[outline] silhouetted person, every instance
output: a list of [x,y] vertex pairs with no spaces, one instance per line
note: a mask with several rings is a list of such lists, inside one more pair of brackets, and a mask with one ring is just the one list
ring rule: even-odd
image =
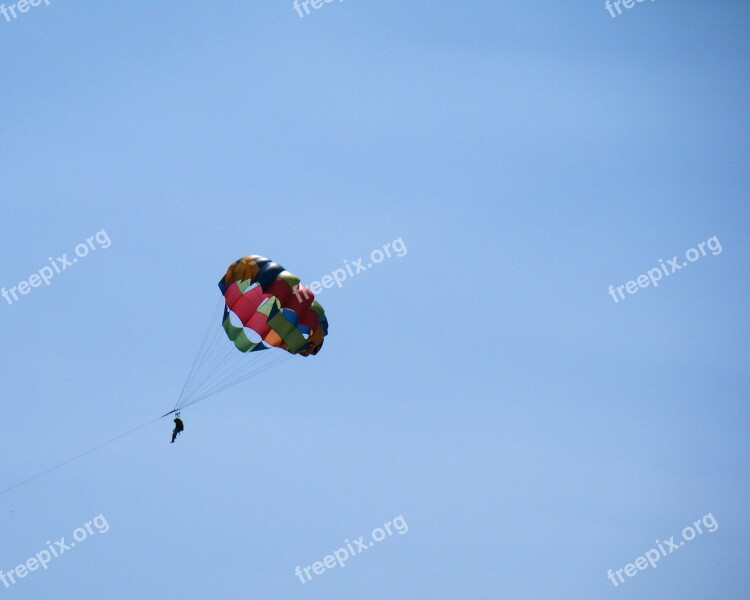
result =
[[175,426],[174,430],[173,430],[171,443],[174,443],[176,438],[184,429],[184,424],[178,415],[174,420]]

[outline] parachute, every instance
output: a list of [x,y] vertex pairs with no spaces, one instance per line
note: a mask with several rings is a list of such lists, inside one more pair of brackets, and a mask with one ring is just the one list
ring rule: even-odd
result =
[[[229,267],[226,274],[218,284],[225,299],[224,315],[222,324],[228,336],[240,351],[247,352],[274,346],[282,348],[288,352],[305,356],[316,353],[321,349],[328,325],[323,308],[315,299],[312,292],[300,284],[300,279],[269,259],[254,255],[240,259]],[[245,333],[245,326],[260,336],[263,341],[252,342]],[[230,310],[238,317],[244,327],[234,326],[230,320]]]
[[230,265],[218,284],[222,297],[210,322],[173,412],[212,396],[275,366],[294,355],[306,356],[315,355],[320,351],[328,331],[328,322],[323,308],[316,300],[313,292],[300,283],[300,279],[280,265],[263,256],[251,255],[239,259]]

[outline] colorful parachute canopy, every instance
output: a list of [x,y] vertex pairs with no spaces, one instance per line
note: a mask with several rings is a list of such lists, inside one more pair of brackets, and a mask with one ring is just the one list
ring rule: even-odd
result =
[[[264,350],[270,346],[281,348],[292,354],[299,354],[305,356],[318,354],[328,330],[328,324],[323,307],[316,301],[313,293],[300,283],[300,279],[275,262],[261,256],[251,255],[240,259],[230,265],[225,275],[218,284],[225,301],[223,326],[229,338],[241,352]],[[257,336],[257,341],[252,341],[245,329],[253,330]],[[230,312],[234,314],[242,326],[233,324]]]
[[[175,411],[194,404],[230,388],[274,367],[295,355],[306,356],[319,353],[328,330],[328,323],[323,309],[309,289],[299,284],[299,278],[267,258],[253,255],[242,258],[231,265],[219,283],[222,296],[210,320],[176,404]],[[256,352],[271,347],[279,347],[287,352]],[[251,361],[244,353],[254,352]],[[227,343],[227,336],[233,343]]]

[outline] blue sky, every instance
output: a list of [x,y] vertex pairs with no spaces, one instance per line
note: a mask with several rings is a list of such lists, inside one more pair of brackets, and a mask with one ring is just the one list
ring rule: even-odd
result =
[[[319,295],[331,327],[321,354],[293,360],[183,412],[187,430],[172,447],[166,418],[0,497],[0,569],[7,572],[101,514],[110,526],[6,589],[0,582],[0,597],[43,599],[64,593],[82,600],[148,598],[517,598],[745,599],[750,532],[748,470],[748,245],[750,6],[740,1],[643,2],[613,19],[600,2],[332,2],[300,19],[290,2],[49,2],[0,24],[1,151],[0,287],[11,288],[102,229],[111,241],[10,305],[0,297],[1,358],[0,488],[4,489],[158,417],[174,405],[218,294],[216,283],[230,262],[248,253],[269,256],[309,282],[400,237],[408,250]],[[607,292],[714,236],[723,247],[616,304]],[[607,577],[710,512],[719,525],[615,587]],[[409,527],[303,584],[294,573],[401,515]]]

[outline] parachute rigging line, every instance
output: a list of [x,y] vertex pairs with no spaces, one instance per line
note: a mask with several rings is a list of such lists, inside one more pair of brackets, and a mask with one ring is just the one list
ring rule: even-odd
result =
[[22,486],[42,477],[47,474],[97,451],[146,427],[160,420],[162,416],[151,420],[145,423],[98,445],[84,452],[57,464],[37,474],[0,491],[0,495],[3,495]]

